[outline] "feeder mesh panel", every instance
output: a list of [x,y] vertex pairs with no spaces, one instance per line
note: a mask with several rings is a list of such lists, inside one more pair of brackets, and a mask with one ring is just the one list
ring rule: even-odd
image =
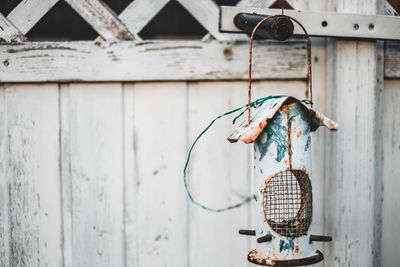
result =
[[272,177],[264,189],[263,196],[264,215],[268,223],[274,231],[283,236],[294,238],[305,235],[310,226],[312,217],[312,195],[311,184],[307,174],[300,170],[289,170],[278,173]]

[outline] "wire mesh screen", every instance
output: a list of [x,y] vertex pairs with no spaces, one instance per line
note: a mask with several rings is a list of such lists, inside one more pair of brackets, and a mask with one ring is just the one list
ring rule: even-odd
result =
[[264,214],[268,223],[274,231],[281,235],[293,238],[305,235],[307,232],[311,223],[312,215],[312,193],[311,184],[307,174],[300,170],[288,170],[277,173],[273,178],[272,177],[266,186],[263,193],[263,200]]

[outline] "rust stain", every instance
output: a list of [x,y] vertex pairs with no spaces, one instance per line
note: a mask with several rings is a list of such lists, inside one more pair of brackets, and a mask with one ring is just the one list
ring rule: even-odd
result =
[[294,252],[297,253],[299,253],[299,246],[297,245],[296,244]]
[[296,135],[297,138],[300,138],[302,136],[302,132],[300,130]]
[[317,112],[313,112],[315,113],[315,117],[323,124],[327,126],[330,130],[338,130],[339,127],[340,126],[331,120],[325,117],[319,113]]

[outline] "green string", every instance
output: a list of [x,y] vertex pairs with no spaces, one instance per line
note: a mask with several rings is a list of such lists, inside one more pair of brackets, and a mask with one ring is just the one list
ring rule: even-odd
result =
[[[239,117],[240,118],[248,109],[248,105],[244,105],[240,107],[222,114],[213,119],[205,129],[200,133],[191,146],[187,157],[183,172],[184,176],[184,185],[188,196],[191,202],[196,205],[208,211],[217,212],[221,212],[237,208],[251,201],[257,197],[255,195],[247,197],[241,202],[237,203],[238,204],[228,206],[223,208],[210,208],[196,201],[193,197],[189,190],[187,182],[187,168],[189,164],[190,160],[191,154],[195,146],[198,141],[209,129],[213,125],[215,121],[223,117],[242,110],[242,111],[238,116],[233,119],[233,125]],[[258,99],[251,103],[251,107],[255,108],[259,107],[266,101],[270,99],[284,97],[286,96],[269,96],[262,98]]]

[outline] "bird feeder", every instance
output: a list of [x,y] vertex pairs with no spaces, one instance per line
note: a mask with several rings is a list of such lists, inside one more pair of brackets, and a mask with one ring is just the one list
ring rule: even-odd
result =
[[[253,109],[254,114],[250,117],[250,99],[248,108],[249,112],[248,121],[243,123],[228,139],[231,143],[240,140],[247,144],[253,143],[254,149],[254,172],[256,199],[255,214],[256,230],[242,230],[238,233],[256,236],[257,243],[256,249],[248,253],[248,260],[255,264],[271,266],[296,266],[317,263],[323,259],[323,255],[320,251],[316,251],[313,246],[313,241],[330,241],[331,237],[313,235],[312,161],[311,154],[311,132],[316,131],[319,126],[325,126],[330,130],[338,130],[337,124],[312,108],[311,57],[310,40],[306,31],[299,22],[291,18],[302,27],[306,35],[308,42],[309,76],[309,92],[311,96],[310,107],[304,102],[290,96],[274,97],[266,100],[259,106]],[[249,100],[251,95],[251,51],[254,34],[260,24],[271,16],[260,21],[255,28],[250,41],[249,88]]]

